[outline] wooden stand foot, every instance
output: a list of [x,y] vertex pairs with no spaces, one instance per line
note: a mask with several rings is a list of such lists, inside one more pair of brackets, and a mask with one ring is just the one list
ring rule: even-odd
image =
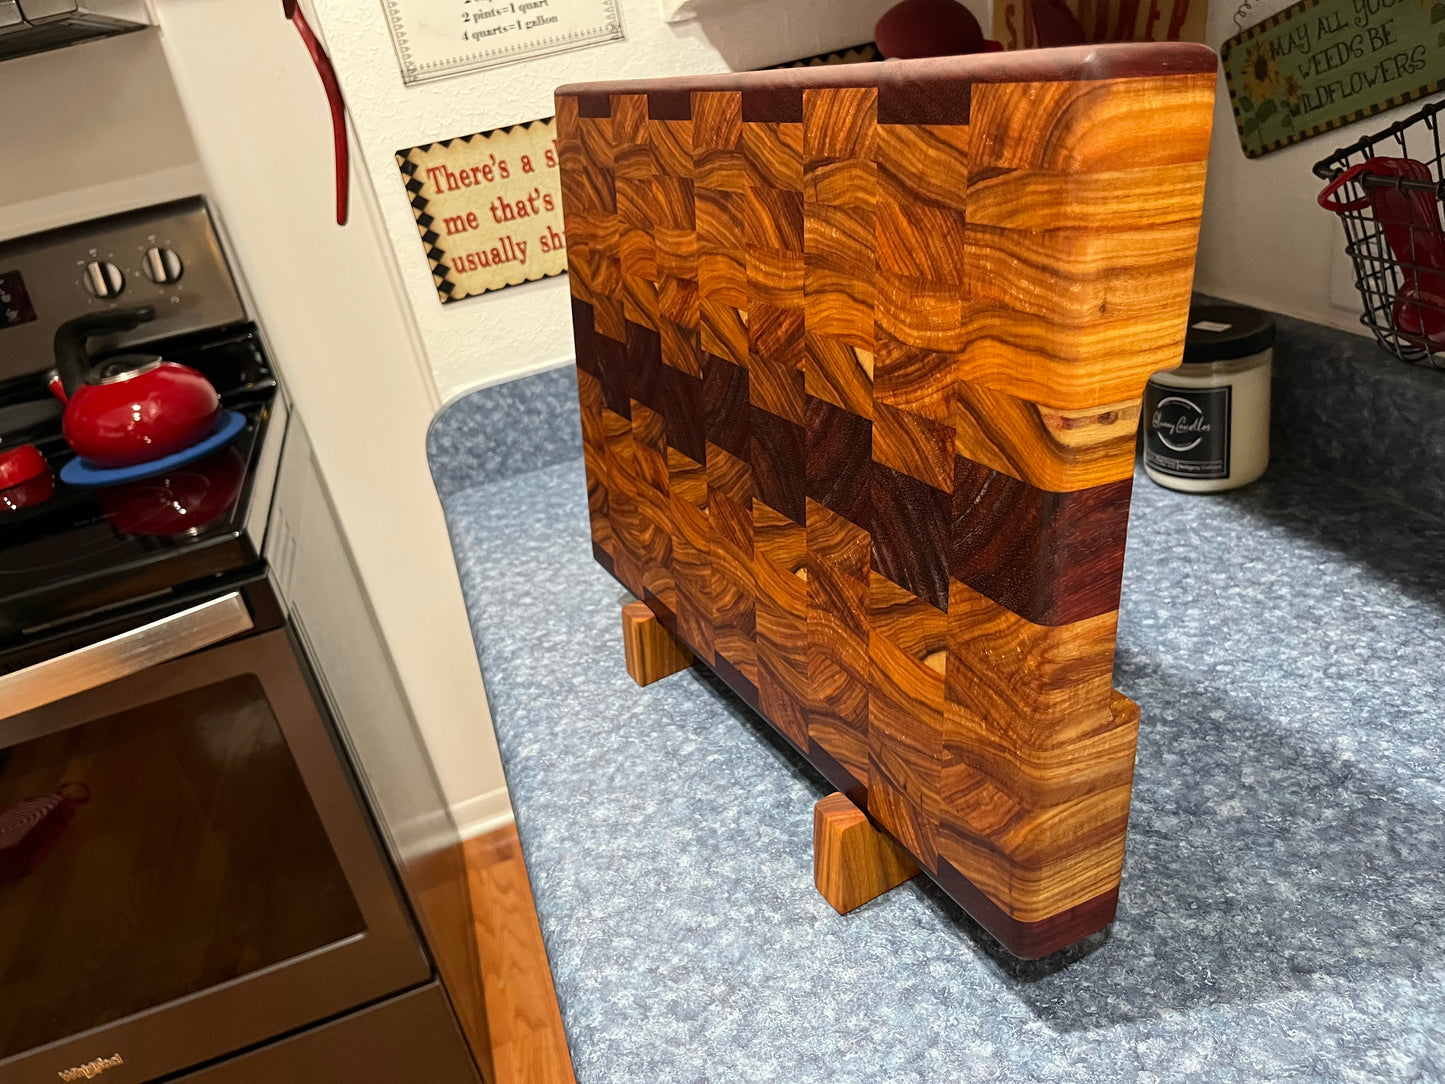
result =
[[629,673],[640,686],[645,686],[691,666],[695,660],[693,654],[661,625],[652,611],[645,603],[639,601],[627,604],[622,611],[622,621],[626,666]]
[[815,886],[839,914],[845,914],[908,880],[919,872],[919,866],[907,852],[891,838],[875,829],[864,814],[843,793],[834,793],[815,804],[814,833]]

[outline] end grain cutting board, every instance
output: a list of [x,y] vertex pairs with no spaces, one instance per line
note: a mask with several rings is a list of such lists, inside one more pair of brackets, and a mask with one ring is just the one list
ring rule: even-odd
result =
[[1038,957],[1108,924],[1116,910],[1140,713],[1110,686],[1140,397],[1147,376],[1181,361],[1211,125],[1216,57],[1201,45],[1105,46],[560,88],[557,119],[592,537],[596,558],[1014,954]]

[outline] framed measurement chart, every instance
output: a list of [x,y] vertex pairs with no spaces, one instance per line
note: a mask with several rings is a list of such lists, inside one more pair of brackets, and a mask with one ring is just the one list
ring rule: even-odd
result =
[[382,0],[403,80],[408,85],[533,57],[623,39],[619,0]]

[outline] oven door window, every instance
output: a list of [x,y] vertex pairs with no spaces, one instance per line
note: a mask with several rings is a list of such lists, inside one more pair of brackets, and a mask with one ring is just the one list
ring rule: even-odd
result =
[[[117,1038],[94,1046],[103,1053],[148,1043],[145,1027],[127,1033],[126,1023],[162,1006],[175,1006],[167,1033],[191,1021],[227,1049],[389,992],[401,981],[427,975],[392,886],[338,754],[281,631],[204,652],[17,718],[41,733],[8,743],[0,722],[0,1063],[110,1024]],[[226,1052],[195,1044],[187,1054],[167,1049],[152,1067],[163,1070]],[[236,1015],[269,1020],[255,1036],[216,1021]]]

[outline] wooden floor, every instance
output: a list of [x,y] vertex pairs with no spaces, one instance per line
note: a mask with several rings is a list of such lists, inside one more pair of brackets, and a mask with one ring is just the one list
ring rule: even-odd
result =
[[465,843],[476,935],[482,960],[487,1013],[493,1050],[495,1084],[576,1084],[530,887],[515,828],[511,825]]

